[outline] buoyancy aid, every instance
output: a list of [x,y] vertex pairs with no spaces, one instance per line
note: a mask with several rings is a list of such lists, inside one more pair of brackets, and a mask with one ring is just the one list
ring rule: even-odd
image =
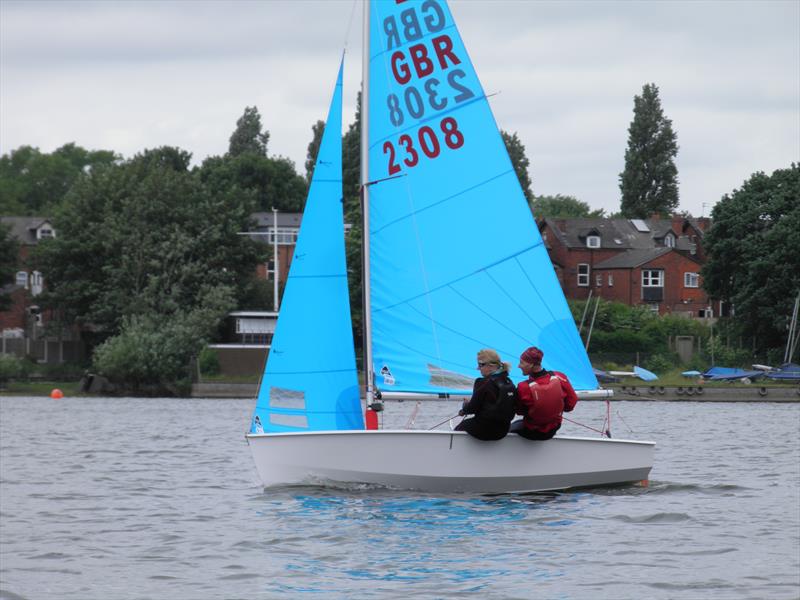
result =
[[489,422],[504,424],[507,428],[514,416],[517,399],[517,394],[513,382],[509,379],[506,370],[492,375],[488,377],[476,379],[473,388],[473,394],[469,401],[465,402],[462,410],[463,414],[474,414],[476,418]]
[[529,429],[545,432],[560,426],[562,419],[562,414],[565,408],[565,392],[562,386],[562,379],[551,371],[548,375],[520,383],[518,387],[520,403],[528,410],[523,415],[524,424]]
[[496,400],[485,402],[481,417],[506,423],[510,423],[515,414],[515,407],[517,400],[517,388],[507,375],[505,374],[498,376],[490,376],[489,379],[496,389]]

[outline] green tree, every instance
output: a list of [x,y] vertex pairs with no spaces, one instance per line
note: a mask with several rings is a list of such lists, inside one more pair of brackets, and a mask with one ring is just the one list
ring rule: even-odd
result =
[[352,226],[346,239],[346,253],[350,298],[351,316],[355,346],[360,349],[363,345],[363,321],[362,252],[363,236],[361,202],[360,167],[361,135],[361,94],[359,91],[357,99],[355,119],[343,137],[343,189],[345,221]]
[[273,207],[283,212],[302,212],[308,187],[305,178],[297,174],[291,160],[282,157],[272,158],[251,153],[247,153],[237,156],[210,157],[204,160],[198,171],[199,178],[216,193],[227,194],[237,194],[251,202],[255,210],[270,211]]
[[677,208],[679,201],[677,170],[674,160],[678,152],[677,137],[672,128],[672,121],[665,117],[661,105],[658,87],[654,84],[643,85],[642,95],[634,97],[634,116],[628,131],[628,146],[625,153],[625,169],[619,176],[621,195],[621,213],[627,218],[648,218],[653,214],[669,215]]
[[35,259],[39,269],[48,274],[48,285],[40,300],[45,307],[61,310],[66,321],[90,324],[104,336],[115,336],[129,319],[138,318],[163,326],[202,306],[202,299],[228,290],[234,298],[242,294],[260,258],[257,245],[238,233],[249,229],[252,205],[245,197],[232,193],[215,193],[188,169],[189,154],[172,147],[147,151],[119,165],[110,166],[77,181],[53,220],[59,236],[38,244]]
[[319,119],[312,127],[313,137],[312,141],[308,144],[307,156],[305,164],[306,174],[306,178],[309,184],[312,178],[316,161],[325,127],[325,122]]
[[225,286],[200,288],[198,300],[193,307],[177,311],[167,318],[154,314],[132,316],[124,319],[120,333],[101,344],[94,353],[94,367],[124,389],[139,393],[146,391],[155,394],[171,393],[184,395],[190,384],[190,370],[191,359],[199,355],[214,334],[216,326],[234,304],[231,287]]
[[22,146],[8,154],[0,157],[0,214],[20,216],[31,215],[47,215],[60,203],[75,181],[85,172],[102,165],[112,164],[119,158],[111,151],[89,151],[70,142],[50,154],[42,153],[36,148],[29,146]]
[[525,145],[524,147],[516,132],[511,134],[501,130],[503,140],[525,196],[529,204],[533,202],[534,196],[532,190],[532,183],[529,174],[529,170],[530,162],[526,155]]
[[572,196],[558,194],[554,196],[535,196],[531,206],[533,214],[538,218],[542,217],[557,218],[600,218],[605,216],[605,211],[601,209],[592,210],[588,204],[579,200]]
[[792,164],[789,168],[776,170],[770,176],[758,171],[745,181],[741,188],[722,198],[712,211],[713,226],[705,236],[705,248],[709,258],[702,270],[704,287],[712,297],[731,302],[735,310],[735,320],[742,334],[748,337],[756,351],[779,347],[786,343],[787,327],[795,297],[800,287],[800,165]]
[[18,253],[19,249],[18,242],[12,235],[10,226],[0,222],[0,311],[7,310],[11,305],[11,297],[9,293],[3,292],[4,286],[11,284],[15,281],[15,275],[17,268]]
[[245,107],[243,115],[237,121],[236,128],[229,140],[229,148],[228,155],[234,157],[248,153],[252,153],[261,156],[267,157],[267,146],[269,139],[269,131],[262,132],[261,117],[257,107]]

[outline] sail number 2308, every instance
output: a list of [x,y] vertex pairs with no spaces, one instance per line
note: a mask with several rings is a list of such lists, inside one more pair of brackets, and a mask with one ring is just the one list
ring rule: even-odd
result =
[[439,132],[427,125],[419,128],[416,133],[416,139],[408,134],[400,135],[396,143],[401,147],[400,151],[404,152],[404,156],[398,156],[398,152],[391,140],[383,143],[383,153],[388,156],[388,175],[395,175],[401,171],[399,160],[406,166],[410,168],[419,164],[420,150],[427,157],[431,159],[438,157],[441,151],[440,137],[447,147],[454,150],[464,146],[464,134],[459,130],[457,120],[452,117],[446,117],[439,122]]

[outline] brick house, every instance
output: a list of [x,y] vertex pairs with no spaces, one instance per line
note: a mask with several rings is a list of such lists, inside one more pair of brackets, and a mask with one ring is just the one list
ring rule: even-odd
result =
[[57,236],[49,219],[42,217],[1,217],[0,222],[11,228],[10,233],[19,242],[18,266],[14,282],[4,287],[2,292],[11,296],[11,306],[7,311],[0,311],[0,353],[15,354],[21,356],[28,356],[39,362],[50,363],[58,363],[82,359],[83,355],[82,345],[73,331],[62,331],[56,336],[48,336],[45,329],[52,316],[48,311],[41,310],[36,299],[44,289],[45,281],[43,274],[31,268],[29,261],[32,250],[41,240]]
[[700,270],[705,259],[703,236],[711,221],[676,215],[669,219],[654,217],[648,220],[589,218],[567,219],[546,218],[538,220],[539,228],[565,294],[570,299],[587,299],[590,295],[631,305],[644,305],[661,314],[679,314],[690,317],[711,317],[719,313],[703,289]]

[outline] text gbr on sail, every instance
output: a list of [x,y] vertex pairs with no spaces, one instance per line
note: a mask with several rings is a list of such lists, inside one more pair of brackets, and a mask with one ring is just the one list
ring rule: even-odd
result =
[[[397,128],[406,127],[407,117],[420,121],[455,104],[474,98],[475,94],[464,81],[466,74],[462,68],[454,68],[461,64],[450,35],[442,32],[448,23],[445,9],[435,0],[425,0],[421,4],[400,10],[398,14],[391,14],[383,19],[383,30],[386,35],[384,51],[391,52],[390,63],[392,76],[400,88],[397,93],[389,92],[386,98],[387,115],[391,125]],[[464,145],[464,137],[454,116],[443,118],[434,128],[426,124],[412,133],[404,133],[395,140],[387,140],[383,145],[383,152],[387,159],[387,175],[396,175],[404,168],[415,167],[423,157],[431,159],[439,156],[442,144],[454,151]],[[397,6],[406,0],[396,0]]]

